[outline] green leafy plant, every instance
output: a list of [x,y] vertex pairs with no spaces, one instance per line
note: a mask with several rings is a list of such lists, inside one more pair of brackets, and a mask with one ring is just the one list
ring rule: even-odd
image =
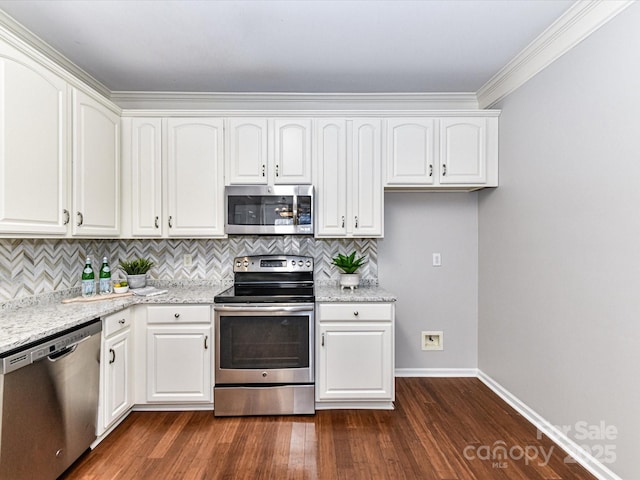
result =
[[359,257],[361,258],[356,258],[356,252],[354,251],[353,253],[347,256],[339,254],[332,259],[332,264],[343,270],[344,273],[351,274],[356,272],[360,266],[365,263],[365,256]]
[[137,275],[146,274],[155,263],[147,259],[141,258],[132,260],[128,261],[119,261],[119,267],[128,275]]

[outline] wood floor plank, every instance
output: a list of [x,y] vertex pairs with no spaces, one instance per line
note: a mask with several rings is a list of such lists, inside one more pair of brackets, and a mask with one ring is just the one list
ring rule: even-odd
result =
[[[534,427],[476,378],[397,378],[396,383],[396,409],[392,411],[352,410],[318,411],[314,416],[216,417],[210,412],[134,412],[93,451],[82,457],[60,478],[66,480],[124,480],[135,479],[174,480],[258,480],[262,479],[321,480],[417,479],[424,480],[594,480],[592,476],[576,463],[565,461],[565,453],[546,437],[538,438]],[[547,463],[540,454],[552,451]]]

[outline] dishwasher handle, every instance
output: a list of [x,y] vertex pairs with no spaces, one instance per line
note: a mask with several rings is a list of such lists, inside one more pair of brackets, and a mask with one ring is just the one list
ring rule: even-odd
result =
[[49,361],[54,362],[61,360],[71,354],[77,349],[79,343],[72,345],[67,347],[59,351],[53,353],[46,357]]

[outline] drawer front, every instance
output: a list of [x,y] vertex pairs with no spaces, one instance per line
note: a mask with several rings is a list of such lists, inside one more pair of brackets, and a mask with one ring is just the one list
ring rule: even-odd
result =
[[131,326],[131,313],[130,309],[126,309],[119,312],[103,317],[103,336],[107,338],[116,333]]
[[164,305],[160,306],[147,306],[147,324],[188,323],[200,323],[211,324],[211,307],[208,305]]
[[325,321],[352,321],[356,320],[379,321],[393,321],[393,305],[389,303],[323,303],[318,305],[318,318],[320,322]]

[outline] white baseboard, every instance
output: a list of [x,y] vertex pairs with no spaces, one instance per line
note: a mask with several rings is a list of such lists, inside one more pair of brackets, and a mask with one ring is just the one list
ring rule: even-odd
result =
[[478,370],[475,368],[397,368],[395,371],[395,377],[478,377]]
[[548,437],[581,465],[600,480],[623,480],[589,453],[572,440],[567,435],[536,412],[505,388],[479,369],[477,371],[477,377],[495,393],[537,428],[541,432]]

